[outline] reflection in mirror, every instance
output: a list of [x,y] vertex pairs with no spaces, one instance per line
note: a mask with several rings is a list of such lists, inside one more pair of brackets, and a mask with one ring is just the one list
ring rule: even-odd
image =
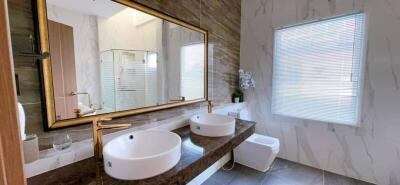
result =
[[174,102],[200,99],[205,97],[204,89],[205,85],[205,35],[190,29],[108,0],[47,0],[47,10],[50,51],[56,120],[61,120],[160,105]]

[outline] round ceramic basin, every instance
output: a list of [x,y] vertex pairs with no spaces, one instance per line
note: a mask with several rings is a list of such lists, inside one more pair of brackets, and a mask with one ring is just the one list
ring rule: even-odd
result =
[[192,132],[199,135],[203,136],[212,137],[219,137],[234,134],[235,130],[235,119],[231,117],[217,114],[211,114],[207,113],[209,114],[202,114],[193,116],[190,120],[190,127]]
[[179,162],[181,155],[181,144],[182,142],[180,136],[172,132],[166,131],[150,130],[148,131],[141,131],[123,135],[115,138],[106,144],[103,150],[104,164],[105,172],[109,175],[115,178],[125,180],[135,180],[149,178],[160,174],[167,171],[175,166]]

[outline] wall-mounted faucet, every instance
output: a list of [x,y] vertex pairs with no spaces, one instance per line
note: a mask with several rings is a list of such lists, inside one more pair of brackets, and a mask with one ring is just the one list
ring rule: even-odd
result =
[[179,101],[185,101],[186,98],[184,96],[180,96],[178,97],[176,98],[178,99],[172,99],[169,101],[176,101],[174,102]]
[[208,100],[208,113],[212,113],[213,105],[211,100]]
[[99,161],[102,160],[103,156],[102,149],[103,151],[102,134],[102,130],[107,129],[125,129],[130,127],[132,125],[130,124],[103,124],[104,121],[109,121],[112,119],[110,118],[94,118],[93,121],[93,135],[94,153],[95,159]]
[[87,92],[71,92],[71,96],[78,95],[87,95],[88,99],[89,107],[92,108],[93,108],[93,105],[90,94]]

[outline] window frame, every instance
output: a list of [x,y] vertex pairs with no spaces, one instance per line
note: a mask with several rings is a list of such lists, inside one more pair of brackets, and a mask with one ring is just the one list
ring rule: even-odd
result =
[[[197,46],[201,46],[204,47],[204,44],[200,42],[192,42],[180,46],[179,50],[179,64],[180,68],[179,69],[180,79],[179,91],[182,97],[187,98],[189,97],[185,97],[182,88],[183,81],[182,76],[183,76],[182,72],[183,72],[182,68],[184,64],[183,57],[182,55],[184,54],[183,50],[187,47]],[[203,97],[204,95],[204,88],[203,91]],[[204,79],[204,75],[203,73],[203,77]],[[202,82],[205,83],[207,82]],[[203,67],[204,69],[204,66]],[[204,87],[204,84],[203,85]]]
[[[311,20],[306,21],[299,23],[292,24],[285,26],[277,27],[273,29],[273,40],[274,38],[273,52],[272,75],[271,79],[272,83],[271,88],[271,102],[270,107],[272,116],[277,116],[296,119],[305,120],[322,123],[329,124],[336,124],[349,126],[356,127],[360,127],[362,119],[363,105],[363,98],[365,89],[364,87],[366,72],[366,64],[368,56],[367,57],[368,43],[368,14],[363,11],[354,12],[345,14],[334,15],[326,18],[322,18]],[[293,27],[299,26],[316,23],[329,20],[336,19],[348,16],[356,15],[358,14],[362,14],[364,18],[363,28],[364,34],[362,37],[362,41],[361,46],[362,46],[361,53],[359,76],[359,82],[357,96],[356,119],[355,123],[343,122],[326,121],[317,119],[313,119],[301,117],[293,116],[292,115],[275,113],[273,109],[274,100],[273,93],[274,95],[274,90],[276,83],[274,79],[275,67],[277,51],[279,51],[276,49],[277,43],[276,33],[281,30]]]

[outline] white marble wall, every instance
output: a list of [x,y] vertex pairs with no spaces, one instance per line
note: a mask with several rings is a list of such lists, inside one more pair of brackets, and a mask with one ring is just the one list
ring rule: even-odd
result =
[[98,16],[97,18],[98,24],[99,48],[101,52],[113,49],[138,50],[142,50],[157,51],[158,47],[158,42],[159,36],[157,31],[161,26],[161,19],[156,18],[147,14],[142,13],[136,10],[128,8],[125,9],[109,17],[104,17]]
[[[256,132],[280,138],[281,146],[279,157],[355,178],[381,185],[394,185],[400,184],[400,73],[400,0],[242,0],[241,45],[241,67],[252,72],[256,81],[256,89],[245,92],[245,96],[251,111],[253,120],[258,121]],[[364,11],[367,15],[368,36],[362,117],[361,127],[353,127],[284,117],[272,115],[270,109],[273,55],[273,28],[315,19],[353,12],[355,11]]]

